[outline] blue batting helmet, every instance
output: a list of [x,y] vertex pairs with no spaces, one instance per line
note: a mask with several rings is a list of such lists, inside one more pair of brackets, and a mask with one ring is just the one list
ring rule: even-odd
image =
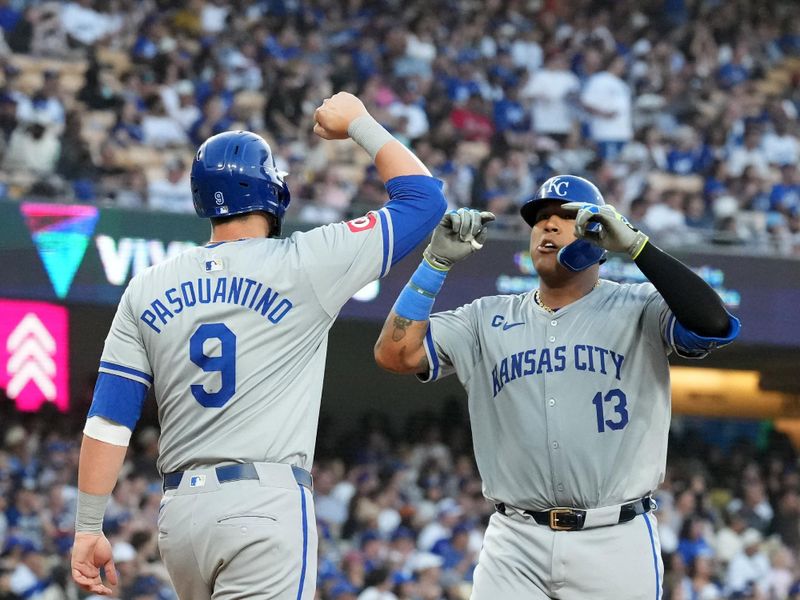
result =
[[275,230],[270,233],[274,236],[279,235],[283,218],[290,201],[290,194],[284,179],[285,173],[278,170],[270,148],[265,140],[252,132],[244,131],[222,133],[211,137],[200,146],[193,161],[191,173],[191,187],[196,214],[201,217],[221,217],[252,212],[264,212],[275,216]]
[[[535,224],[538,212],[546,201],[579,202],[601,206],[605,204],[602,194],[594,184],[584,178],[572,175],[554,176],[544,182],[533,197],[520,207],[520,213],[523,218],[532,228]],[[581,239],[571,243],[561,249],[558,254],[558,260],[561,265],[570,270],[575,272],[584,270],[594,264],[604,261],[606,251],[598,246],[586,240]]]

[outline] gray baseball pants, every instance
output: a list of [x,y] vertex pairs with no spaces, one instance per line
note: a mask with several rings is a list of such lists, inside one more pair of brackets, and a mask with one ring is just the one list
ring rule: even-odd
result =
[[507,515],[495,513],[490,519],[475,574],[471,600],[659,600],[662,592],[663,567],[655,517],[650,513],[642,514],[625,523],[576,531],[554,531],[547,526],[538,524],[529,516],[516,511],[508,511]]
[[311,490],[298,484],[289,465],[256,462],[258,480],[231,481],[220,484],[214,468],[186,470],[177,489],[164,492],[159,519],[159,550],[180,600],[312,600],[315,595],[318,541]]

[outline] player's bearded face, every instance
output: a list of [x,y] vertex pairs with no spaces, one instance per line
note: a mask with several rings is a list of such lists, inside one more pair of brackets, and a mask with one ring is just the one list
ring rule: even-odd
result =
[[531,231],[530,252],[537,273],[541,276],[545,276],[560,273],[566,275],[570,273],[556,261],[559,250],[576,239],[574,232],[574,214],[561,209],[561,202],[553,201],[547,203],[537,212],[537,220]]

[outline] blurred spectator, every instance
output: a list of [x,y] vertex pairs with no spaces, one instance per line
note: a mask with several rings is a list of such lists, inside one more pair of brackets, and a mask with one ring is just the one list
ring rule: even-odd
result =
[[2,162],[2,170],[13,172],[20,171],[45,175],[53,173],[61,150],[61,144],[56,131],[48,125],[47,119],[42,119],[39,115],[34,115],[31,121],[21,121],[12,134]]
[[317,519],[332,528],[334,532],[338,534],[348,515],[348,505],[349,499],[344,499],[334,493],[334,487],[336,483],[336,474],[333,470],[333,466],[322,465],[314,474],[314,502]]
[[79,0],[72,2],[68,2],[62,8],[60,18],[64,29],[73,41],[89,46],[117,32],[122,27],[122,17],[117,15],[109,15],[96,11],[92,0]]
[[15,43],[15,51],[30,52],[35,55],[50,56],[60,58],[70,55],[69,37],[63,21],[62,12],[63,4],[55,1],[47,1],[27,8],[23,14],[23,18],[17,25],[12,35]]
[[312,186],[312,200],[302,208],[299,216],[303,220],[310,223],[327,223],[341,221],[352,199],[355,189],[351,183],[341,176],[336,169],[332,167],[319,174]]
[[43,73],[43,87],[29,99],[24,100],[18,104],[17,113],[19,119],[25,121],[37,121],[49,126],[61,129],[65,122],[65,110],[60,97],[60,74],[56,71],[48,70]]
[[683,196],[679,190],[667,190],[662,194],[660,202],[650,205],[644,217],[643,224],[647,231],[662,238],[669,238],[672,243],[679,242],[687,227],[686,218],[683,208]]
[[194,206],[187,167],[183,160],[176,158],[171,158],[165,166],[166,172],[166,178],[157,178],[149,183],[147,193],[147,202],[149,207],[155,210],[167,212],[174,212],[194,214]]
[[781,180],[773,185],[769,195],[769,210],[789,214],[794,210],[800,208],[800,172],[796,163],[786,164],[781,167]]
[[697,193],[690,193],[685,196],[683,211],[685,215],[685,222],[688,228],[710,231],[713,226],[713,219],[707,209],[706,204],[701,195]]
[[477,557],[469,547],[469,539],[471,528],[466,523],[462,523],[453,528],[451,538],[440,540],[433,545],[432,552],[442,558],[442,570],[447,571],[453,571],[452,575],[458,580],[472,581],[472,574],[477,563]]
[[442,577],[442,573],[441,569],[443,562],[439,556],[428,552],[422,552],[417,554],[412,562],[412,570],[415,574],[417,579],[417,588],[419,597],[425,600],[439,600],[443,596]]
[[246,90],[259,91],[263,85],[262,73],[257,61],[258,57],[258,50],[254,41],[245,41],[236,48],[229,49],[223,63],[228,72],[226,84],[228,89],[233,91]]
[[633,139],[632,110],[632,101],[630,88],[623,78],[627,69],[624,56],[613,55],[608,59],[606,69],[589,77],[581,93],[581,104],[589,114],[589,126],[591,138],[598,146],[599,155],[606,159],[614,159],[620,152],[625,143]]
[[209,137],[228,130],[232,124],[232,120],[228,117],[224,101],[221,97],[215,95],[208,97],[204,105],[201,117],[193,124],[189,132],[189,136],[194,144],[199,145]]
[[86,104],[90,109],[105,110],[114,109],[121,101],[119,94],[121,85],[111,65],[99,63],[96,52],[92,52],[89,57],[89,62],[84,83],[77,95],[77,99]]
[[34,543],[27,540],[21,540],[16,546],[12,546],[12,552],[16,553],[18,557],[16,565],[10,575],[9,585],[10,591],[22,598],[34,600],[43,600],[45,590],[49,587],[50,582],[47,576],[45,562],[40,548]]
[[188,133],[191,128],[201,117],[201,112],[194,99],[194,86],[190,80],[181,80],[175,86],[163,88],[161,92],[162,101],[169,116],[179,123],[184,130]]
[[563,143],[573,130],[576,118],[575,105],[580,87],[580,82],[577,76],[569,70],[566,57],[561,51],[551,50],[542,69],[534,71],[521,92],[521,97],[531,100],[533,126],[535,133],[550,136]]
[[755,529],[747,529],[742,535],[742,550],[733,556],[728,566],[727,579],[727,594],[746,592],[750,586],[754,586],[762,595],[767,593],[767,582],[770,569],[769,559],[760,547],[764,537]]
[[689,126],[681,126],[674,135],[675,143],[667,154],[667,170],[678,175],[686,175],[704,173],[711,167],[712,157],[708,148],[699,142],[698,136],[694,129]]
[[111,131],[111,138],[118,144],[124,147],[139,144],[145,142],[145,135],[142,126],[142,119],[136,104],[132,101],[127,101],[120,105],[117,110],[116,121]]
[[517,86],[508,84],[498,93],[502,96],[493,103],[492,119],[499,139],[505,142],[508,146],[516,148],[526,148],[534,138],[528,133],[532,131],[530,111],[524,107],[519,98]]
[[788,548],[781,545],[773,547],[770,553],[770,569],[765,582],[765,590],[768,597],[782,600],[788,597],[790,588],[794,580],[793,569],[795,565],[795,560]]
[[698,516],[693,516],[683,522],[677,550],[681,555],[685,564],[690,565],[694,564],[696,558],[701,557],[707,558],[713,556],[713,549],[705,539],[707,532],[710,527],[705,520]]
[[160,96],[154,95],[147,100],[148,111],[144,116],[141,121],[143,140],[145,144],[160,148],[185,144],[188,140],[185,131],[179,122],[167,114]]
[[740,177],[747,167],[753,167],[760,177],[766,177],[769,171],[768,160],[761,144],[761,133],[757,127],[752,126],[745,132],[743,144],[734,148],[731,153],[727,163],[727,168],[730,175],[734,177]]
[[762,142],[766,158],[769,164],[782,167],[788,165],[796,165],[800,159],[800,141],[796,135],[790,132],[790,121],[786,118],[779,118],[774,121],[772,130],[768,131],[764,136]]
[[0,26],[5,33],[13,31],[21,17],[21,11],[14,7],[10,1],[11,0],[2,0],[0,3]]
[[464,104],[455,107],[450,116],[451,123],[462,139],[468,141],[474,141],[489,142],[494,133],[494,126],[489,116],[489,111],[486,103],[479,93],[472,93]]
[[229,14],[230,9],[225,3],[219,2],[204,2],[200,15],[201,19],[201,24],[202,30],[206,33],[214,34],[222,31],[224,27]]
[[749,465],[745,470],[742,477],[743,483],[741,497],[733,499],[727,509],[738,513],[747,521],[749,527],[753,528],[762,533],[766,532],[769,522],[773,519],[774,513],[767,496],[764,484],[756,465]]
[[421,531],[417,541],[417,546],[420,551],[430,551],[438,541],[449,539],[452,535],[453,529],[461,517],[463,512],[457,501],[451,498],[444,498],[437,505],[437,518],[424,527]]
[[522,32],[514,32],[513,38],[514,40],[511,45],[511,56],[514,66],[525,68],[528,72],[532,73],[536,71],[541,67],[543,60],[543,52],[540,44],[542,32],[538,27],[527,25]]
[[391,591],[393,586],[393,579],[389,570],[383,566],[375,569],[366,576],[365,581],[366,588],[358,595],[357,600],[398,600],[396,595]]
[[715,600],[723,597],[721,589],[715,575],[715,566],[712,557],[707,554],[696,554],[691,564],[688,575],[691,581],[691,592],[689,597],[698,600]]
[[90,147],[83,137],[83,122],[81,114],[75,110],[67,115],[64,131],[62,137],[62,146],[57,165],[56,170],[64,179],[82,180],[93,187],[91,179],[96,175]]
[[16,113],[16,102],[11,95],[6,92],[0,92],[0,149],[4,150],[10,139],[11,135],[18,124]]
[[723,88],[729,89],[747,80],[752,66],[752,58],[749,56],[747,43],[743,39],[737,43],[733,52],[730,48],[726,48],[723,56],[727,55],[727,59],[723,58],[722,64],[717,74],[718,79]]
[[776,513],[772,521],[771,527],[774,532],[778,534],[783,543],[791,549],[796,555],[800,549],[800,492],[796,489],[789,488],[782,491],[780,495],[776,509]]
[[419,85],[413,81],[403,83],[401,94],[388,108],[389,114],[397,119],[401,119],[404,125],[400,130],[406,139],[413,141],[427,134],[429,130],[429,124],[427,115],[424,109],[424,99],[419,92]]

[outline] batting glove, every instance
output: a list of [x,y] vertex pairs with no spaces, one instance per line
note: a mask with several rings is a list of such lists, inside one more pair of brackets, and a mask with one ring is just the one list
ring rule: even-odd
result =
[[465,208],[461,208],[445,214],[438,225],[434,230],[431,241],[424,251],[423,256],[431,265],[440,270],[448,270],[457,262],[482,248],[488,234],[488,223],[495,220],[495,215],[487,211],[481,211]]
[[[575,224],[575,234],[577,238],[587,240],[611,252],[625,252],[635,260],[650,238],[647,235],[633,227],[631,223],[612,206],[607,204],[600,206],[588,203],[571,202],[561,205],[564,210],[576,211]],[[590,223],[597,223],[601,226],[591,226]]]

